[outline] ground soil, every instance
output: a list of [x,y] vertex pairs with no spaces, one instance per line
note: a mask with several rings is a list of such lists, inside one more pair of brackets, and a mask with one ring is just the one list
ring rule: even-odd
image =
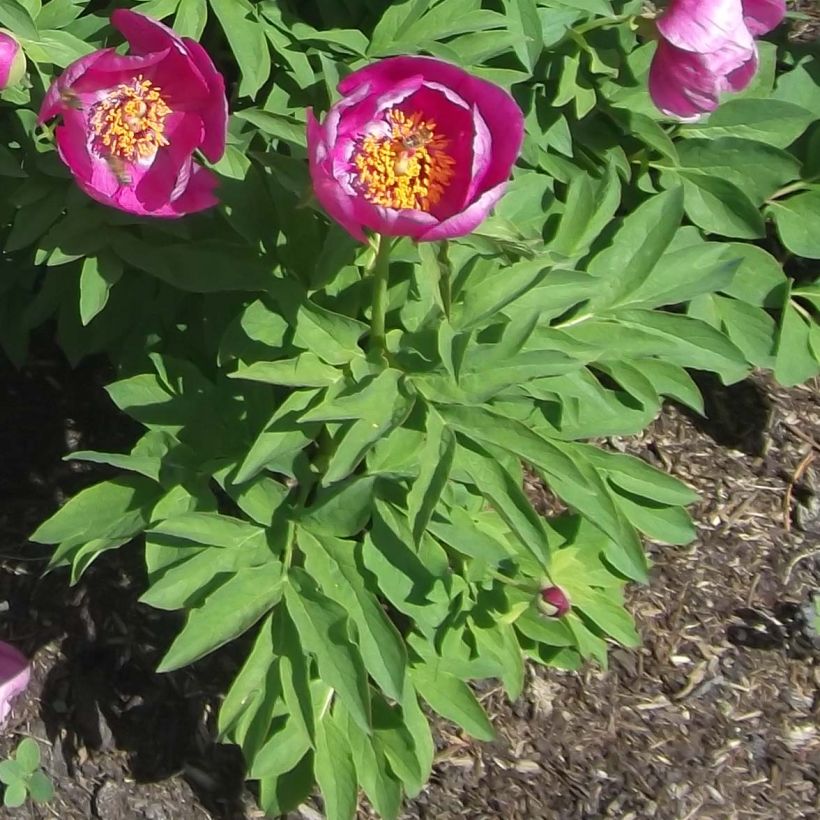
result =
[[[474,743],[450,725],[438,725],[439,754],[431,785],[406,807],[405,818],[628,819],[820,818],[820,667],[813,651],[793,630],[795,608],[820,586],[820,396],[817,383],[785,391],[761,375],[728,389],[706,381],[710,422],[669,406],[641,437],[608,440],[604,445],[635,454],[695,487],[703,499],[693,510],[699,536],[685,549],[649,544],[654,565],[650,587],[632,589],[630,599],[645,644],[637,651],[614,650],[608,672],[591,666],[575,674],[531,668],[525,696],[512,705],[493,684],[479,691],[499,733],[493,744]],[[0,367],[0,633],[33,656],[34,681],[0,738],[0,760],[26,735],[38,739],[57,796],[50,804],[0,812],[0,818],[59,818],[63,820],[235,820],[261,817],[243,784],[241,761],[235,749],[214,744],[213,715],[234,663],[229,650],[170,676],[152,670],[179,625],[176,617],[138,604],[143,581],[136,547],[104,555],[73,588],[62,570],[43,575],[47,550],[27,542],[27,535],[65,498],[101,476],[61,460],[66,451],[84,448],[124,450],[138,432],[109,406],[101,386],[112,377],[98,362],[72,371],[47,352],[21,372]],[[542,486],[529,487],[537,506],[552,503]],[[316,809],[306,806],[292,816],[316,820]]]

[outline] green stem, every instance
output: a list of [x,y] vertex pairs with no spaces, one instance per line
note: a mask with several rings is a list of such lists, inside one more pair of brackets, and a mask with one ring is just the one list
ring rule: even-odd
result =
[[389,277],[389,265],[392,243],[390,239],[379,234],[375,236],[376,254],[370,271],[373,277],[373,290],[371,320],[370,344],[373,351],[383,354],[386,348],[385,319],[387,304]]
[[809,188],[812,180],[799,180],[783,187],[771,195],[765,202],[769,203],[773,202],[789,194]]
[[451,311],[452,297],[452,266],[449,259],[449,244],[447,239],[440,241],[438,252],[438,260],[440,275],[440,279],[439,284],[442,304],[446,317],[449,319]]
[[598,18],[573,29],[574,33],[578,35],[582,35],[597,29],[617,25],[632,19],[635,15],[626,14],[617,16]]

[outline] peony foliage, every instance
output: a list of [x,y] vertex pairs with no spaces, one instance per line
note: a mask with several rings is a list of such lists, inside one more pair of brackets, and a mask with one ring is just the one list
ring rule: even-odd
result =
[[[802,21],[776,1],[673,1],[651,13],[640,0],[153,0],[106,5],[78,0],[0,0],[0,78],[0,122],[0,348],[11,361],[23,365],[32,333],[52,333],[70,363],[103,353],[118,374],[107,390],[113,404],[145,429],[128,453],[72,452],[70,458],[111,465],[117,474],[78,493],[37,529],[32,540],[54,545],[52,567],[67,567],[73,583],[105,551],[141,549],[148,577],[143,603],[187,616],[159,668],[174,670],[227,646],[242,657],[222,702],[215,731],[241,748],[263,810],[273,816],[315,799],[330,820],[352,818],[363,794],[381,817],[397,818],[403,798],[423,790],[435,761],[432,720],[445,719],[482,741],[494,731],[470,683],[495,677],[513,699],[523,690],[527,662],[573,671],[591,660],[605,666],[611,645],[637,646],[640,639],[624,603],[625,586],[650,579],[651,555],[691,540],[693,491],[668,474],[606,445],[606,439],[641,432],[669,400],[703,413],[696,375],[710,372],[729,386],[762,367],[790,386],[820,373],[820,284],[820,67],[816,51],[792,36]],[[539,515],[524,486],[542,482],[554,511]]]

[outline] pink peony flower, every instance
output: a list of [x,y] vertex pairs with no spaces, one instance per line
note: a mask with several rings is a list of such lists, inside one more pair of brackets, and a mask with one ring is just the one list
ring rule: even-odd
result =
[[309,112],[308,143],[311,176],[316,194],[324,209],[359,241],[366,241],[363,228],[389,236],[409,236],[421,242],[465,235],[480,225],[503,193],[523,140],[523,115],[512,97],[500,87],[471,75],[449,63],[433,58],[409,56],[383,59],[349,75],[338,86],[343,98],[331,108],[321,124]]
[[16,648],[0,640],[0,728],[4,723],[10,712],[12,699],[25,690],[29,684],[30,676],[30,668],[27,660]]
[[559,587],[555,586],[543,588],[540,592],[539,608],[547,615],[551,617],[559,618],[567,614],[571,608],[571,604],[569,599],[565,592]]
[[17,39],[9,32],[4,29],[0,29],[0,90],[3,90],[20,82],[24,74],[26,65],[25,56]]
[[785,0],[672,0],[657,23],[660,39],[650,70],[649,89],[654,102],[664,113],[684,119],[694,119],[717,108],[720,94],[727,91],[740,91],[750,83],[757,69],[758,61],[754,35],[766,33],[779,24],[785,14]]
[[95,52],[72,63],[49,88],[39,113],[40,123],[60,114],[62,121],[56,131],[57,150],[82,190],[97,201],[134,214],[162,217],[179,217],[217,204],[213,191],[217,181],[215,175],[192,160],[196,149],[214,163],[224,154],[228,113],[223,79],[204,50],[196,41],[179,37],[163,24],[133,11],[118,9],[113,12],[111,22],[128,40],[131,53],[123,57],[110,48]]

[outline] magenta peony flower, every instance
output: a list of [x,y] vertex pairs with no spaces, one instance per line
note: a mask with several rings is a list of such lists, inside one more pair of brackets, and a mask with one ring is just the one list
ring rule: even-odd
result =
[[559,587],[555,586],[543,588],[540,592],[539,608],[547,615],[551,617],[559,618],[567,614],[571,608],[571,604],[569,599],[565,592]]
[[717,108],[720,94],[727,91],[740,91],[748,85],[757,70],[757,49],[753,36],[768,32],[782,20],[785,14],[785,0],[672,0],[657,22],[660,39],[650,70],[649,89],[655,104],[665,113],[684,119],[694,119]]
[[343,98],[331,108],[320,125],[310,112],[307,126],[310,169],[316,195],[327,212],[358,240],[366,241],[363,228],[390,236],[409,236],[421,242],[465,235],[480,225],[503,193],[523,139],[523,115],[509,93],[446,62],[432,58],[408,56],[383,59],[349,75],[338,86]]
[[39,114],[40,123],[60,114],[63,120],[55,132],[59,154],[84,192],[101,203],[138,215],[176,217],[215,206],[216,176],[192,160],[197,148],[209,161],[217,161],[224,153],[228,116],[224,81],[204,49],[196,41],[179,37],[163,24],[133,11],[118,9],[112,13],[112,24],[128,39],[131,54],[123,57],[110,48],[95,52],[70,64],[48,90]]
[[0,29],[0,91],[19,83],[23,76],[26,65],[25,56],[17,39],[9,32],[4,29]]
[[9,644],[0,641],[0,727],[3,725],[10,712],[12,699],[25,690],[29,684],[30,676],[30,668],[27,660],[19,651]]

